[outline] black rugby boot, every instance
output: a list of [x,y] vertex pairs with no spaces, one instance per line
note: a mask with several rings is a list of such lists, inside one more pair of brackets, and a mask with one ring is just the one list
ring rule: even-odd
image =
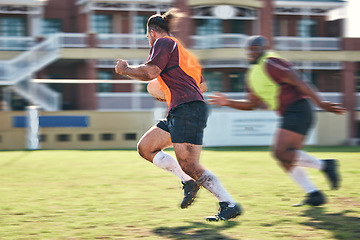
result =
[[225,221],[236,217],[242,214],[242,210],[240,204],[236,203],[234,207],[229,207],[228,205],[230,204],[227,202],[219,202],[220,207],[219,210],[218,214],[214,216],[210,216],[206,218],[206,220],[211,222],[218,221]]
[[184,196],[183,200],[180,205],[182,209],[186,208],[192,204],[196,197],[198,190],[199,192],[200,186],[195,180],[190,180],[185,182],[182,182],[184,191]]
[[292,205],[295,207],[304,206],[302,205],[319,206],[325,204],[327,201],[325,196],[321,191],[317,190],[307,194],[305,198],[302,202],[303,203]]
[[338,189],[340,186],[340,176],[338,170],[338,161],[334,159],[327,159],[322,161],[324,161],[324,167],[322,170],[322,171],[325,175],[330,185],[330,188],[333,190]]

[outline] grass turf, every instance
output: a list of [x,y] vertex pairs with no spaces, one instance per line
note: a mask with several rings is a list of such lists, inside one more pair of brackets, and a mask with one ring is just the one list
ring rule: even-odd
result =
[[318,158],[336,158],[340,160],[343,181],[341,189],[337,191],[330,191],[323,174],[310,168],[308,172],[313,182],[329,197],[329,203],[322,207],[312,207],[306,206],[295,208],[290,206],[301,201],[304,195],[300,188],[294,184],[271,157],[267,147],[242,147],[240,148],[205,148],[201,157],[202,164],[216,174],[230,194],[244,207],[244,214],[233,221],[213,223],[206,223],[203,217],[217,213],[217,200],[204,189],[201,189],[195,203],[187,209],[180,209],[179,204],[182,198],[181,184],[176,177],[141,159],[134,150],[82,151],[78,150],[0,151],[0,239],[169,239],[222,239],[226,240],[241,239],[360,239],[360,147],[311,147],[305,148]]

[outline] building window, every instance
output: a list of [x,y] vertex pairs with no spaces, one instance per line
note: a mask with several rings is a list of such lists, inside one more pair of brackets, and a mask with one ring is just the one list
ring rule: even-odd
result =
[[60,32],[62,32],[62,23],[60,19],[44,19],[42,23],[43,24],[42,29],[42,31],[44,35],[48,35]]
[[245,21],[243,20],[230,20],[230,32],[232,33],[241,34],[245,34],[246,32],[245,25]]
[[273,35],[276,36],[290,36],[290,32],[291,32],[289,28],[290,24],[289,20],[280,18],[282,19],[276,18],[278,19],[274,19],[273,24]]
[[222,72],[217,71],[213,71],[211,72],[205,72],[204,74],[208,88],[209,93],[210,92],[213,91],[223,91],[223,77]]
[[318,80],[318,76],[317,72],[305,70],[304,69],[301,73],[304,80],[320,90],[321,91]]
[[[112,92],[113,90],[112,86],[114,85],[110,83],[98,83],[97,86],[97,92]],[[98,79],[103,80],[111,80],[112,78],[113,77],[111,72],[103,71],[99,71],[98,74]]]
[[218,47],[221,42],[221,38],[215,38],[210,36],[212,35],[221,34],[222,32],[221,20],[219,19],[200,19],[196,20],[196,35],[201,36],[206,36],[206,37],[198,39],[197,40],[195,44],[197,47],[204,48],[214,48]]
[[229,74],[230,84],[230,91],[233,92],[244,92],[245,90],[245,72],[232,72]]
[[196,34],[201,36],[208,35],[220,34],[222,31],[221,24],[221,20],[219,19],[200,19],[196,21]]
[[278,19],[274,19],[273,22],[273,27],[272,25],[273,32],[273,36],[281,36],[280,29],[280,20]]
[[319,76],[318,78],[318,73],[314,71],[311,71],[310,76],[310,81],[312,85],[318,88],[320,87],[319,84],[319,80],[318,82]]
[[0,20],[0,36],[26,36],[26,23],[25,18],[11,17],[1,17]]
[[92,31],[93,31],[97,33],[102,33],[106,34],[108,33],[112,33],[112,16],[110,15],[92,15],[91,17]]
[[297,35],[301,37],[316,37],[317,35],[317,26],[318,24],[316,20],[310,19],[299,19],[297,23]]
[[148,19],[151,16],[147,16],[137,15],[138,16],[134,16],[134,21],[133,28],[134,26],[133,32],[138,35],[146,35],[146,31],[147,31],[146,27]]

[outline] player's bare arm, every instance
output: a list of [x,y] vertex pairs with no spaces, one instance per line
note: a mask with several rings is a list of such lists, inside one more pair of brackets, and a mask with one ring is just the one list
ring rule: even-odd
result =
[[227,98],[224,94],[217,92],[215,92],[213,96],[209,96],[209,101],[210,105],[227,106],[235,109],[244,110],[252,110],[258,107],[261,103],[260,99],[253,94],[251,93],[248,94],[248,99],[234,100]]
[[296,86],[301,92],[303,94],[310,97],[315,104],[319,107],[329,112],[332,112],[338,114],[342,114],[345,112],[345,108],[341,107],[339,103],[334,103],[326,101],[323,101],[321,98],[313,88],[313,87],[308,84],[302,80],[300,76],[295,70],[291,69],[289,69],[288,73],[286,78],[282,79],[284,83],[290,84]]
[[161,69],[155,65],[151,64],[143,64],[136,66],[129,66],[127,62],[127,61],[119,59],[115,67],[115,72],[121,75],[126,75],[132,78],[137,79],[144,81],[149,81],[156,78],[156,77],[160,75],[161,71]]

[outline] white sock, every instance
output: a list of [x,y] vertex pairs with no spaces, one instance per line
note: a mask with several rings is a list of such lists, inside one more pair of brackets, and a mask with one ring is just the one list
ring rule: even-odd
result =
[[205,170],[201,177],[197,180],[199,184],[212,193],[219,201],[220,202],[227,202],[229,203],[229,207],[233,207],[236,203],[234,201],[231,197],[223,187],[217,177],[209,171]]
[[306,193],[311,193],[309,192],[317,191],[317,189],[310,180],[307,176],[306,172],[302,167],[298,166],[294,166],[289,172],[290,177],[305,190]]
[[182,182],[185,182],[191,180],[192,178],[185,173],[181,168],[179,164],[176,159],[175,159],[170,155],[162,151],[160,151],[154,156],[153,160],[153,164],[161,168],[170,172],[180,178]]
[[296,150],[295,163],[296,164],[303,167],[307,167],[314,168],[318,170],[324,169],[323,168],[324,162],[321,160],[312,156],[305,152],[300,150]]

